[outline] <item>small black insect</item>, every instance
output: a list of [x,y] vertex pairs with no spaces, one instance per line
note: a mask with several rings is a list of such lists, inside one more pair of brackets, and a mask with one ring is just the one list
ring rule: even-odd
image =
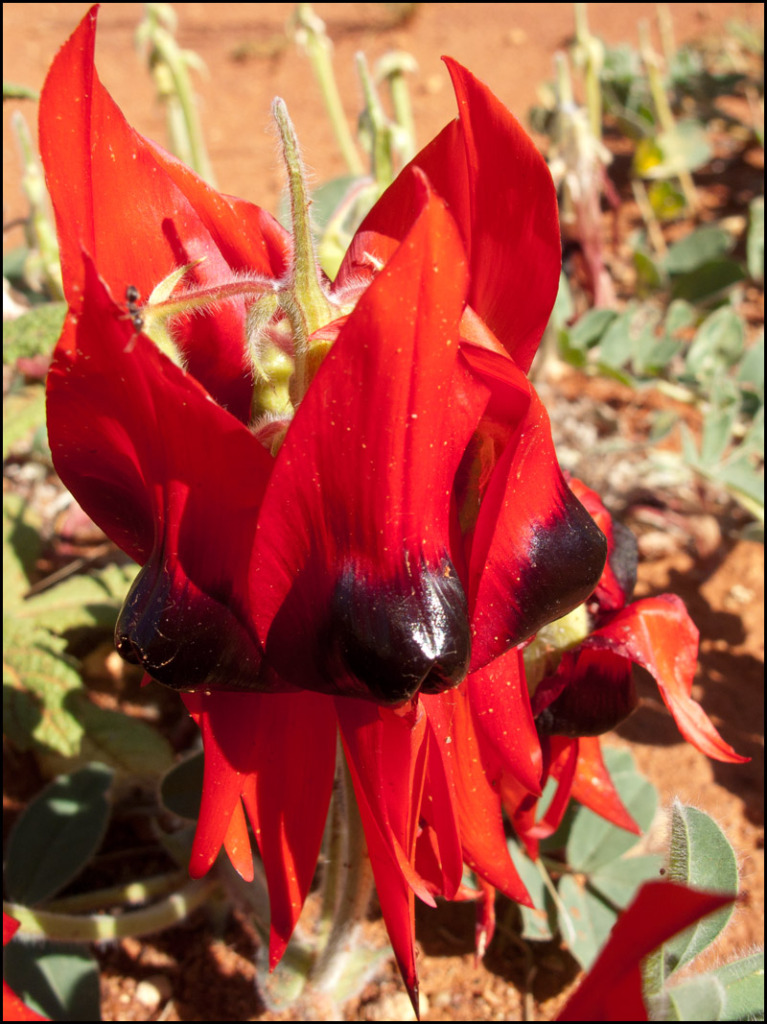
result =
[[140,291],[133,285],[129,285],[126,289],[125,296],[128,315],[131,320],[136,331],[141,332],[144,326],[144,321],[139,304],[140,300]]

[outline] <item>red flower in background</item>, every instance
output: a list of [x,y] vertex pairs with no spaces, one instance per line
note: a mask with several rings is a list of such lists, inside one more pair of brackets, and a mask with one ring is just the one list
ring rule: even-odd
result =
[[[505,849],[499,787],[507,779],[536,800],[543,763],[517,645],[588,598],[603,571],[606,541],[559,471],[545,411],[525,376],[555,297],[560,268],[555,193],[544,162],[507,110],[467,70],[448,62],[461,113],[394,183],[361,225],[333,285],[323,282],[332,317],[312,338],[334,341],[298,405],[275,458],[262,444],[251,418],[253,383],[247,339],[253,305],[291,288],[292,239],[266,212],[218,193],[158,147],[133,131],[99,81],[94,66],[95,9],[56,57],[40,102],[41,148],[58,225],[69,313],[48,380],[49,435],[56,468],[82,506],[142,567],[118,621],[117,647],[156,679],[180,691],[202,731],[206,758],[203,799],[191,867],[196,876],[208,870],[222,845],[244,878],[253,874],[246,814],[257,838],[271,894],[271,963],[281,957],[311,885],[330,799],[338,734],[350,767],[384,915],[404,979],[414,995],[413,896],[456,895],[464,862],[515,899],[528,899]],[[180,294],[217,294],[213,308],[172,323],[182,369],[128,318],[120,301],[130,287],[147,296],[180,267],[188,268]],[[284,314],[275,313],[272,325],[291,355]]]

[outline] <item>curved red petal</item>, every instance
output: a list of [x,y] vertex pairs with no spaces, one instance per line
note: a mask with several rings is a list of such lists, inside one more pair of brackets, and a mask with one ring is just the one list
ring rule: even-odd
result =
[[[86,511],[122,549],[146,567],[134,585],[125,610],[126,655],[143,662],[155,677],[161,665],[170,685],[189,689],[209,677],[217,680],[231,672],[230,686],[251,686],[260,658],[259,644],[251,631],[245,553],[252,549],[256,517],[274,461],[242,424],[214,402],[195,380],[170,362],[144,336],[135,336],[86,257],[82,310],[76,315],[70,313],[47,380],[48,431],[54,463],[58,473]],[[164,637],[154,628],[163,622]],[[215,539],[215,558],[211,554],[211,539]],[[187,629],[194,643],[184,642]]]
[[373,841],[397,867],[416,895],[429,905],[435,905],[428,885],[414,869],[415,848],[425,777],[427,745],[426,715],[416,702],[397,710],[381,708],[370,702],[338,697],[335,702],[342,739],[369,845]]
[[617,826],[640,836],[641,830],[625,807],[613,783],[603,759],[599,739],[595,737],[581,737],[579,741],[578,758],[571,794],[574,799],[594,812]]
[[426,715],[416,702],[398,711],[380,708],[366,701],[339,698],[335,700],[343,744],[364,829],[381,908],[398,965],[412,1002],[418,1014],[418,985],[414,952],[414,893],[431,906],[435,905],[429,883],[419,875],[415,867],[416,844],[426,765],[427,729]]
[[525,681],[521,650],[513,648],[467,678],[466,687],[478,731],[487,742],[492,744],[505,773],[512,774],[528,792],[540,795],[540,779],[542,763],[540,745]]
[[394,704],[410,698],[433,663],[448,678],[463,678],[469,649],[464,592],[450,560],[450,494],[453,476],[486,400],[486,390],[457,365],[458,329],[466,287],[466,270],[461,243],[449,213],[421,180],[421,213],[394,257],[367,290],[339,334],[297,412],[278,455],[258,526],[252,584],[258,629],[270,661],[283,677],[305,687],[364,696],[372,690],[377,700]]
[[298,694],[259,694],[258,715],[247,722],[249,741],[256,752],[256,767],[252,774],[254,784],[243,789],[243,799],[255,831],[268,881],[271,913],[270,942],[270,964],[273,968],[282,956],[296,924],[314,876],[328,811],[334,778],[337,726],[333,701],[321,695],[306,692]]
[[703,917],[732,902],[734,897],[697,891],[669,881],[657,881],[644,884],[631,904],[619,918],[597,960],[558,1016],[559,1021],[587,1021],[648,1020],[647,1010],[642,997],[640,962],[665,941]]
[[533,702],[537,728],[541,734],[576,737],[601,735],[615,728],[636,709],[637,699],[630,661],[611,651],[579,647],[564,652],[554,675],[543,680],[536,690]]
[[750,759],[740,756],[722,738],[700,705],[692,698],[691,693],[697,662],[698,632],[683,603],[677,596],[666,594],[637,601],[611,618],[608,623],[584,640],[584,646],[609,650],[646,668],[655,678],[664,701],[671,712],[683,736],[699,750],[713,759],[733,763],[745,763]]
[[[458,102],[460,120],[447,126],[412,162],[426,173],[434,189],[447,203],[460,228],[469,258],[471,283],[468,302],[493,331],[524,371],[529,368],[550,314],[557,292],[560,269],[560,238],[555,189],[545,161],[518,122],[486,86],[453,60],[446,59]],[[351,245],[338,276],[339,287],[360,276],[372,275],[370,254],[383,263],[393,252],[392,240],[403,238],[416,216],[412,181],[404,173],[394,182],[365,219]]]
[[[509,424],[511,435],[491,475],[479,511],[471,543],[469,574],[469,601],[472,612],[472,670],[476,670],[523,641],[543,625],[558,618],[585,600],[599,581],[606,557],[606,542],[603,534],[566,484],[557,461],[547,414],[534,390],[528,385],[529,404],[523,413]],[[473,371],[493,389],[495,402],[505,388],[518,412],[524,379],[513,361],[486,349],[464,344],[461,352]]]
[[[146,299],[156,285],[179,267],[204,258],[189,274],[186,283],[211,284],[231,279],[233,271],[244,270],[270,278],[284,275],[289,237],[265,211],[220,195],[168,154],[132,130],[100,81],[93,66],[97,10],[93,8],[54,59],[40,99],[40,148],[57,223],[66,296],[72,306],[85,280],[80,250],[89,252],[115,296],[124,297],[127,286],[135,286]],[[251,385],[245,349],[243,304],[230,303],[209,315],[199,315],[178,330],[191,373],[220,401],[244,421],[249,414]]]
[[490,884],[503,892],[510,898],[527,906],[533,904],[509,856],[503,824],[499,792],[501,765],[492,747],[482,741],[474,720],[465,687],[461,686],[436,698],[421,698],[438,735],[449,736],[451,741],[456,797],[455,805],[458,817],[465,863]]

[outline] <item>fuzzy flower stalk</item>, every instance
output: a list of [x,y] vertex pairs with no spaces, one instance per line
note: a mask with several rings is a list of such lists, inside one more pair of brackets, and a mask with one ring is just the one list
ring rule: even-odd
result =
[[[208,871],[222,846],[243,878],[253,878],[252,843],[263,859],[271,905],[270,963],[277,965],[291,937],[314,876],[341,747],[385,921],[405,984],[417,1005],[413,900],[459,897],[465,864],[489,887],[530,903],[506,849],[501,796],[533,805],[553,764],[548,735],[537,727],[521,651],[543,627],[585,604],[603,583],[609,541],[557,466],[547,414],[526,376],[555,299],[561,261],[555,191],[544,161],[517,122],[485,85],[447,59],[460,115],[421,151],[381,197],[359,228],[332,283],[316,266],[295,136],[283,105],[274,105],[288,167],[293,233],[251,203],[220,194],[129,125],[95,74],[95,7],[57,55],[42,93],[40,147],[57,220],[69,312],[48,380],[48,429],[56,469],[86,511],[142,567],[120,614],[115,638],[119,653],[180,694],[202,733],[206,759],[202,803],[190,868],[195,877]],[[699,709],[685,736],[725,760],[738,759]],[[664,678],[667,690],[688,684]]]

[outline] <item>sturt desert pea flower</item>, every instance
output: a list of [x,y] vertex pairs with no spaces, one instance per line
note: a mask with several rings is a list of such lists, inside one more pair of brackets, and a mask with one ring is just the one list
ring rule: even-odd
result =
[[[204,789],[191,871],[202,875],[223,845],[241,875],[253,874],[245,812],[256,834],[270,889],[272,964],[283,953],[313,878],[331,791],[339,733],[353,781],[386,923],[405,982],[414,994],[413,899],[456,894],[464,862],[515,899],[527,899],[505,849],[496,781],[504,771],[532,793],[539,793],[540,752],[516,645],[588,598],[602,573],[606,543],[558,470],[546,414],[525,376],[554,300],[559,272],[559,241],[554,190],[543,160],[507,110],[468,71],[449,61],[461,115],[419,154],[365,220],[332,287],[306,263],[308,248],[257,207],[216,193],[176,160],[131,129],[95,74],[95,8],[54,60],[41,100],[41,149],[58,224],[69,313],[48,382],[49,435],[57,470],[85,509],[142,567],[118,622],[117,647],[156,680],[179,690],[202,731],[206,758]],[[290,412],[265,425],[253,413],[263,350],[270,345],[296,364]]]
[[587,602],[559,622],[548,624],[526,651],[527,678],[532,694],[532,708],[544,755],[544,780],[550,773],[558,782],[557,793],[542,819],[535,821],[537,800],[511,776],[502,783],[503,797],[517,831],[533,857],[537,854],[537,841],[555,832],[571,796],[620,827],[637,831],[613,787],[603,761],[597,737],[618,725],[635,709],[637,701],[631,668],[635,663],[650,672],[682,735],[704,754],[718,761],[746,763],[720,735],[700,705],[691,696],[698,651],[698,631],[679,597],[667,593],[630,602],[636,581],[637,545],[629,529],[614,521],[597,494],[575,478],[569,484],[608,540],[608,557],[599,584]]

